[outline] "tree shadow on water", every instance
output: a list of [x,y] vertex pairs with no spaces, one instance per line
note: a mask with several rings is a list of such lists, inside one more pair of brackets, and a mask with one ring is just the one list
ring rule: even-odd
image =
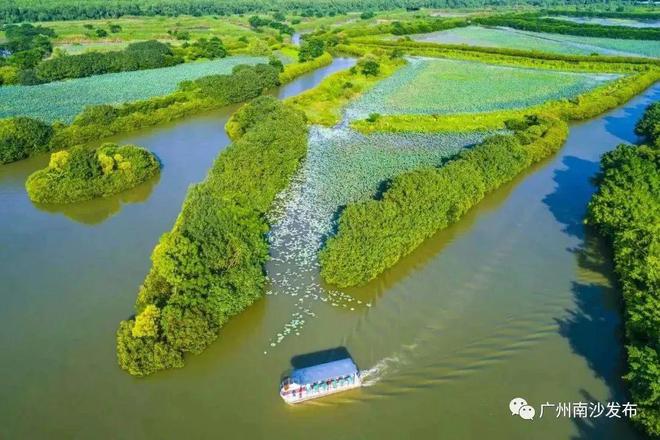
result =
[[[623,307],[621,295],[614,276],[609,250],[601,238],[590,228],[584,228],[584,242],[577,248],[570,250],[575,254],[578,267],[578,280],[573,282],[572,289],[575,307],[566,311],[566,315],[555,319],[559,327],[559,333],[567,339],[573,352],[584,358],[592,373],[607,386],[607,396],[598,398],[585,389],[580,390],[585,402],[599,402],[605,406],[608,401],[623,403],[630,400],[621,376],[625,373],[624,341],[622,319]],[[603,415],[597,418],[572,419],[579,433],[576,439],[632,439],[641,438],[627,419],[608,418]]]
[[565,168],[555,170],[553,179],[557,185],[554,192],[546,196],[543,200],[557,221],[564,225],[563,231],[572,236],[584,239],[583,219],[585,215],[587,206],[595,190],[590,180],[599,170],[599,163],[571,156],[565,156],[562,161]]
[[639,139],[634,132],[635,125],[642,115],[649,103],[660,100],[660,87],[656,87],[650,91],[647,97],[650,102],[645,101],[633,106],[626,106],[621,115],[616,115],[616,110],[614,115],[606,116],[602,119],[605,121],[605,130],[609,133],[629,143],[637,143]]

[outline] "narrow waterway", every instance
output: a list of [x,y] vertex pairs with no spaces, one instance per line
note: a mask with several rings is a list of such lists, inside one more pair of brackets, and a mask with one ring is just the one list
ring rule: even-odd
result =
[[[623,373],[619,292],[615,288],[605,246],[581,223],[601,154],[621,142],[635,142],[633,127],[647,103],[660,98],[658,86],[619,109],[594,120],[574,125],[563,151],[496,192],[454,226],[436,236],[369,287],[339,292],[344,301],[337,306],[318,300],[303,329],[270,348],[270,343],[290,319],[292,307],[301,298],[288,295],[269,295],[226,325],[219,339],[203,355],[188,357],[185,369],[164,372],[145,379],[133,379],[116,366],[114,334],[118,322],[130,314],[138,287],[150,267],[149,256],[160,235],[171,228],[189,184],[202,180],[215,155],[228,144],[223,128],[232,108],[116,139],[145,146],[156,152],[165,164],[161,178],[115,198],[63,210],[30,204],[23,188],[25,177],[46,162],[45,156],[0,167],[0,346],[0,438],[266,438],[371,439],[428,438],[558,439],[633,439],[638,437],[624,420],[603,418],[584,420],[538,416],[538,405],[547,402],[626,401],[620,377]],[[295,355],[339,346],[347,348],[361,368],[370,370],[368,387],[300,406],[286,406],[277,395],[279,380]],[[507,406],[512,397],[523,397],[537,407],[537,419],[530,423],[511,416]],[[297,94],[305,81],[312,85],[332,71],[348,66],[353,60],[337,60],[330,66],[287,86],[280,93]]]

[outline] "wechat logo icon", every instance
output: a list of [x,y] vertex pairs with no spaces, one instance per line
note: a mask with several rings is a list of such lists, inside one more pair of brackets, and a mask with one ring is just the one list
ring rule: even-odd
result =
[[516,415],[520,416],[523,420],[533,420],[535,413],[535,409],[527,403],[525,399],[517,397],[510,401],[509,406],[510,412],[511,410],[511,415]]

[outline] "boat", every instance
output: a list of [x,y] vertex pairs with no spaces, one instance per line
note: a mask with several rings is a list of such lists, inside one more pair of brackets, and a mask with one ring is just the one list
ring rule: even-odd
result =
[[280,395],[287,404],[295,404],[360,387],[362,384],[358,368],[351,358],[342,359],[303,368],[294,369],[289,376],[285,377],[281,384]]

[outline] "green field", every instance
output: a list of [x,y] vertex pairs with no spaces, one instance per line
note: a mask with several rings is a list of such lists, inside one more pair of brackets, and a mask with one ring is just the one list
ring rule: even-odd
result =
[[372,113],[387,114],[444,114],[482,112],[504,109],[524,108],[550,100],[573,97],[617,76],[604,74],[589,74],[491,65],[477,62],[423,58],[412,58],[408,65],[377,85],[348,108],[347,115],[352,119],[363,119]]
[[268,61],[265,57],[236,56],[216,60],[182,64],[175,67],[108,74],[57,82],[34,86],[7,86],[0,88],[0,118],[16,116],[30,116],[51,122],[57,120],[69,123],[86,105],[123,103],[167,94],[175,90],[178,82],[195,79],[206,75],[230,73],[233,67],[239,64],[254,64]]
[[652,57],[660,57],[660,41],[629,40],[540,33],[531,32],[500,28],[489,28],[473,26],[431,33],[412,36],[416,41],[432,42],[450,44],[464,44],[488,47],[497,47],[579,55],[589,55],[593,53],[604,55],[632,55]]
[[[155,39],[174,39],[167,31],[188,31],[192,40],[202,37],[208,38],[213,36],[224,37],[237,37],[254,35],[246,20],[242,21],[239,17],[214,17],[208,16],[202,17],[180,16],[178,17],[124,17],[116,19],[57,21],[38,23],[44,26],[54,29],[57,34],[55,43],[67,43],[83,41],[96,41],[100,40],[113,41],[125,41]],[[103,39],[92,35],[95,29],[105,29],[109,35]],[[112,34],[108,29],[111,24],[122,26],[120,31]],[[84,25],[91,25],[93,29],[88,29]]]

